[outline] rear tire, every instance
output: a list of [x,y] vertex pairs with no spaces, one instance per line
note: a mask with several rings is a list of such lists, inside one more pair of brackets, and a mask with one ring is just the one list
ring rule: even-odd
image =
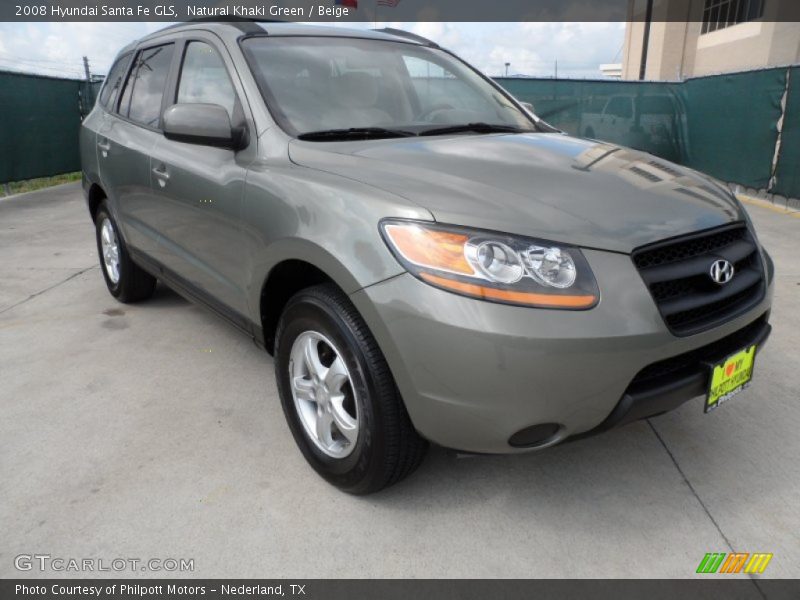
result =
[[385,359],[371,333],[347,296],[332,284],[323,284],[302,290],[289,300],[278,324],[274,354],[277,383],[284,413],[296,442],[308,462],[323,478],[344,491],[354,494],[372,493],[398,482],[416,469],[424,457],[428,445],[413,427]]
[[140,301],[149,298],[153,294],[156,283],[156,279],[133,262],[118,229],[117,225],[104,202],[98,208],[95,219],[97,247],[100,261],[101,270],[109,291],[119,302],[128,303]]

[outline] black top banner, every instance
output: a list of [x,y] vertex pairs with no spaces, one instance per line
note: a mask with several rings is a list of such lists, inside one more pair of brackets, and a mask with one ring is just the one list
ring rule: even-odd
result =
[[[380,22],[392,21],[415,22],[544,22],[669,21],[703,21],[706,1],[698,0],[159,0],[3,0],[0,4],[0,21],[186,21],[200,19],[228,20],[232,19],[277,20],[304,22]],[[767,0],[763,6],[763,21],[800,21],[800,3],[796,0]]]

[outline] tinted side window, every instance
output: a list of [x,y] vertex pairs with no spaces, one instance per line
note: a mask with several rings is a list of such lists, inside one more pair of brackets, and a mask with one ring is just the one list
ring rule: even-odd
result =
[[161,105],[174,50],[174,44],[172,44],[142,50],[137,57],[136,62],[127,82],[119,112],[130,119],[150,127],[158,127],[161,113]]
[[118,59],[109,72],[99,99],[101,105],[113,110],[114,103],[117,97],[118,92],[122,85],[124,76],[132,54],[126,54]]
[[189,43],[184,56],[183,67],[181,73],[177,99],[177,103],[204,103],[222,105],[228,112],[232,117],[236,99],[236,95],[224,63],[218,53],[207,43],[194,41]]
[[672,102],[668,96],[645,96],[640,99],[640,109],[642,114],[651,114],[672,115],[673,111]]

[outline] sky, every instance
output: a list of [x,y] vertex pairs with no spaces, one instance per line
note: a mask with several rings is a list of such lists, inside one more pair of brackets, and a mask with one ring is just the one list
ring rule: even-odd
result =
[[[600,78],[599,64],[620,62],[626,23],[535,22],[519,23],[434,23],[377,23],[378,27],[389,26],[414,32],[441,44],[490,76],[504,74],[506,61],[511,63],[508,74],[553,77],[557,60],[559,77],[586,78]],[[55,76],[83,78],[82,56],[88,56],[92,74],[105,75],[119,49],[131,41],[169,25],[161,22],[91,23],[0,23],[0,69],[29,72]],[[350,27],[373,28],[375,23],[346,24]]]

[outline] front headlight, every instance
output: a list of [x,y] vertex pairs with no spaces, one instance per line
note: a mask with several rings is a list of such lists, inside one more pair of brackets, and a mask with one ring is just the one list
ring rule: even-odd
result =
[[387,244],[402,265],[412,274],[433,286],[464,295],[501,303],[549,308],[582,310],[594,307],[599,302],[599,292],[595,279],[583,254],[575,247],[522,237],[425,222],[388,219],[381,222],[381,231]]

